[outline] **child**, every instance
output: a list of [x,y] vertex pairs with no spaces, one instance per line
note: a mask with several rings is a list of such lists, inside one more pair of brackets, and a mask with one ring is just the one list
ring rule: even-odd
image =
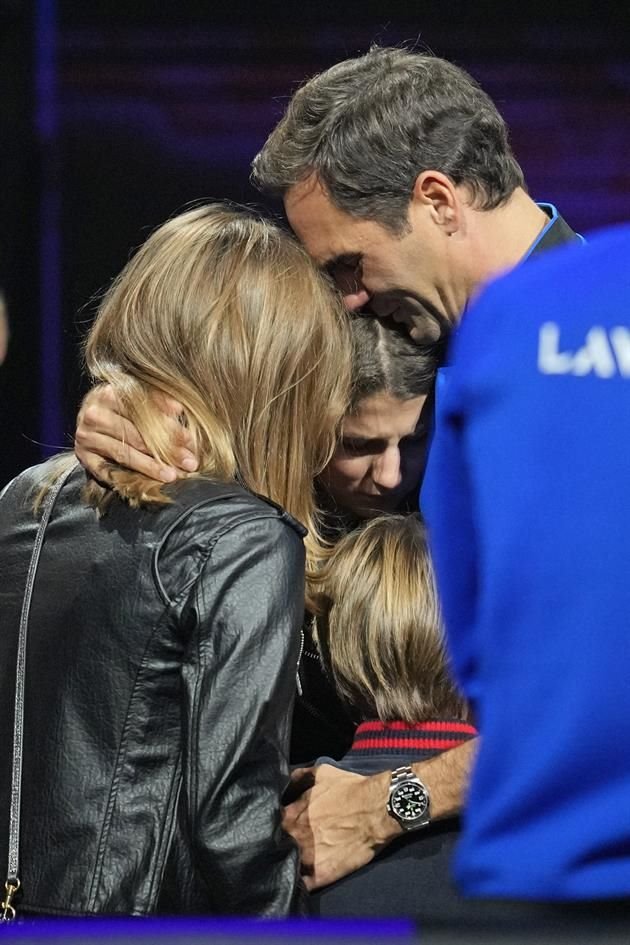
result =
[[[320,576],[316,630],[323,661],[338,690],[361,720],[350,751],[335,765],[362,775],[395,769],[432,757],[478,734],[469,720],[467,708],[448,671],[432,569],[423,525],[414,515],[375,518],[339,541]],[[457,818],[430,823],[430,808],[404,835],[368,865],[332,885],[312,894],[312,910],[321,915],[410,915],[422,919],[452,918],[461,903],[449,877],[449,863],[459,827]],[[423,798],[419,787],[411,805],[417,805]]]

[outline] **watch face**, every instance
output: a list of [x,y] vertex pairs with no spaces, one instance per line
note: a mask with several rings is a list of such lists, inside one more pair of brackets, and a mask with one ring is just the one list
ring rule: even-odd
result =
[[428,796],[425,789],[413,781],[409,781],[398,786],[392,793],[390,803],[392,811],[397,817],[404,821],[416,821],[427,813],[429,804]]

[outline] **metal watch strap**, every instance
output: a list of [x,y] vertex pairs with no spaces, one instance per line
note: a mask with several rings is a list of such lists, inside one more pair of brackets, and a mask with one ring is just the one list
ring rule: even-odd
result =
[[392,773],[390,785],[390,788],[396,787],[402,782],[416,777],[415,773],[411,767],[408,765],[406,766],[401,766],[395,769]]
[[19,850],[23,749],[24,703],[27,636],[29,614],[36,574],[46,529],[56,500],[67,479],[77,466],[73,464],[57,480],[50,489],[45,498],[30,560],[20,618],[16,667],[16,679],[14,725],[9,831],[7,876],[5,884],[5,898],[0,904],[0,921],[9,921],[15,917],[15,909],[11,901],[20,887],[19,872]]

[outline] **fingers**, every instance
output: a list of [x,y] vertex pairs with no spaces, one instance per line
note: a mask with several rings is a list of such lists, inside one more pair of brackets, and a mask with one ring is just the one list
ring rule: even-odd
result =
[[300,830],[299,820],[308,811],[309,791],[301,795],[297,800],[285,806],[283,810],[283,824],[288,831],[292,833],[296,830]]
[[81,448],[88,451],[93,448],[92,437],[97,434],[103,435],[127,443],[132,447],[143,452],[147,452],[146,446],[141,436],[135,427],[122,412],[114,389],[109,385],[99,385],[87,394],[79,411],[75,437]]
[[308,791],[298,799],[298,800],[284,808],[282,824],[283,828],[297,843],[300,853],[300,870],[302,875],[308,875],[313,872],[315,855],[314,838],[308,817]]
[[105,386],[89,394],[79,412],[77,429],[75,435],[75,453],[82,464],[96,479],[111,484],[110,471],[107,464],[112,462],[132,469],[154,479],[170,482],[177,478],[177,471],[171,467],[167,467],[148,455],[145,443],[133,424],[117,412],[117,401],[111,388]]
[[163,466],[160,462],[144,452],[118,440],[99,434],[94,434],[90,439],[92,449],[86,450],[75,442],[75,453],[83,466],[98,480],[111,484],[110,469],[111,463],[126,467],[142,474],[149,478],[166,482],[173,482],[177,477],[177,470],[172,467]]
[[[120,442],[146,454],[147,449],[143,439],[133,424],[123,416],[107,407],[103,407],[99,402],[85,403],[79,411],[77,429],[74,438],[81,448],[90,449],[95,448],[97,437]],[[112,460],[117,458],[111,455]]]
[[[283,825],[300,847],[303,877],[306,888],[312,890],[330,884],[371,861],[377,847],[372,836],[374,803],[380,816],[381,808],[385,809],[385,801],[381,796],[380,774],[369,778],[326,764],[310,769],[297,769],[292,776],[297,785],[310,776],[313,785],[285,808]],[[374,778],[379,779],[376,792],[372,782]]]
[[314,785],[315,780],[314,773],[314,769],[310,768],[298,768],[291,772],[290,781],[285,790],[283,798],[283,803],[289,805]]
[[178,444],[174,454],[174,461],[179,468],[191,472],[196,470],[198,466],[197,458],[194,452],[194,440],[187,426],[181,421],[184,414],[184,407],[180,402],[159,391],[152,395],[155,402],[168,419],[166,423],[171,435],[174,444]]
[[176,445],[173,450],[173,465],[166,465],[150,456],[143,438],[130,420],[122,414],[114,389],[109,385],[100,385],[87,395],[79,412],[77,429],[75,435],[75,451],[78,459],[92,475],[106,482],[110,482],[109,473],[103,460],[123,465],[151,478],[170,483],[178,478],[179,471],[194,472],[198,467],[197,458],[189,448],[192,442],[191,434],[181,422],[182,404],[163,394],[155,394],[156,400],[165,414],[165,423],[168,427],[172,441]]

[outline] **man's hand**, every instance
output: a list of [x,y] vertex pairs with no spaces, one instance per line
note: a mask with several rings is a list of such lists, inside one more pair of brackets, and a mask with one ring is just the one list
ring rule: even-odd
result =
[[283,825],[300,847],[305,886],[310,890],[329,884],[368,863],[379,849],[401,832],[400,826],[387,814],[386,807],[391,772],[365,777],[324,764],[312,769],[297,769],[291,777],[294,784],[309,777],[313,786],[285,808]]
[[[332,883],[366,864],[390,841],[402,832],[402,828],[386,811],[392,772],[388,771],[367,777],[348,772],[329,765],[294,770],[289,791],[291,797],[304,790],[300,796],[285,807],[284,826],[300,846],[305,884],[309,890]],[[478,742],[475,738],[425,761],[411,764],[414,771],[427,787],[431,801],[431,819],[436,820],[456,815],[463,805]]]
[[165,466],[150,455],[142,438],[135,427],[122,412],[113,388],[108,385],[100,385],[88,393],[79,411],[75,439],[75,453],[82,464],[96,479],[108,482],[107,462],[112,462],[129,468],[150,478],[166,482],[175,481],[182,471],[193,472],[197,467],[197,460],[191,451],[188,431],[177,419],[183,409],[180,403],[159,393],[154,395],[157,404],[166,417],[166,422],[172,429],[173,442],[179,445],[174,455],[177,466]]

